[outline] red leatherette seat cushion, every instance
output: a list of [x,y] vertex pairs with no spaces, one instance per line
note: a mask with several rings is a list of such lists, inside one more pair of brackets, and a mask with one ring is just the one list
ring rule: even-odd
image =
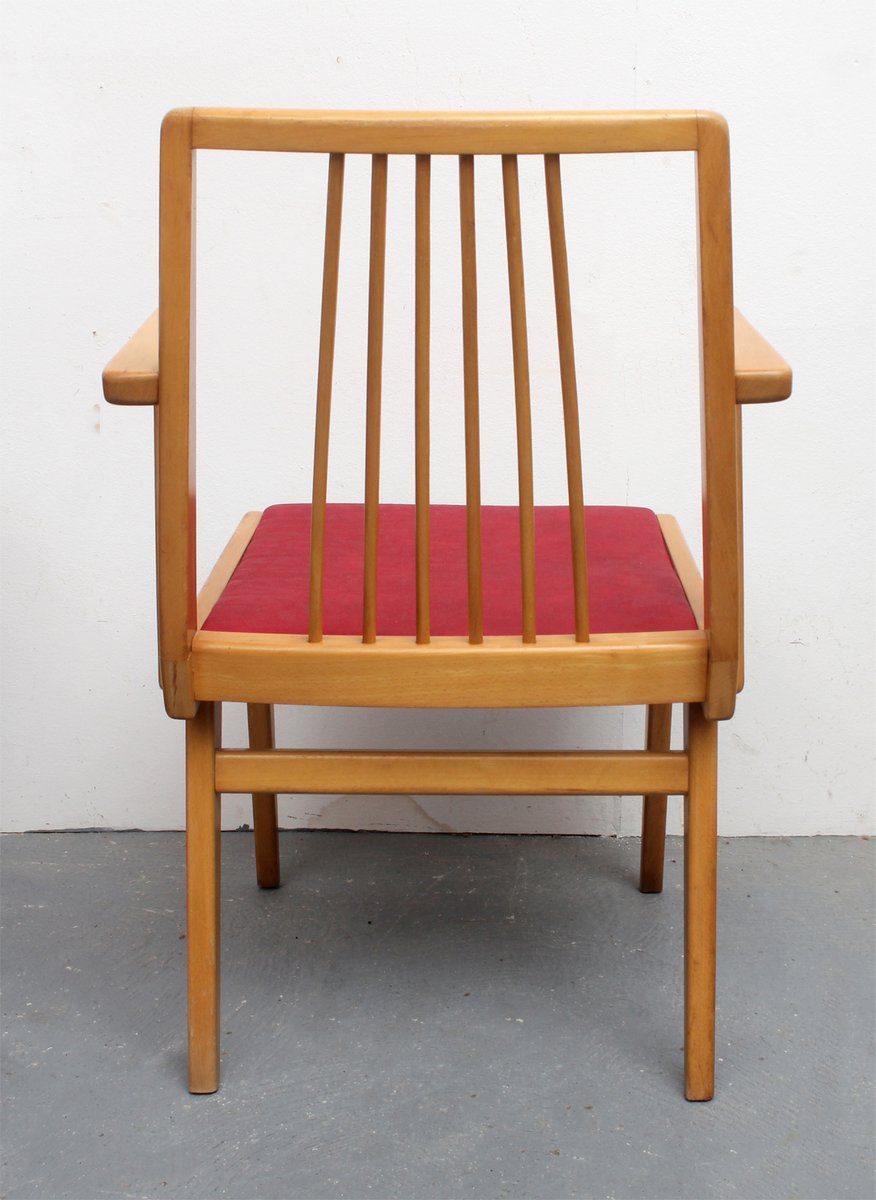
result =
[[[694,630],[696,623],[670,559],[654,512],[642,508],[590,507],[585,510],[591,632],[598,633]],[[289,504],[268,507],[229,583],[204,624],[206,630],[272,633],[306,633],[308,628],[310,505]],[[323,633],[362,635],[364,514],[362,505],[332,504],[326,507]],[[380,505],[378,566],[377,635],[415,635],[415,508],[411,505]],[[482,507],[483,606],[485,635],[520,635],[522,626],[518,511],[516,507]],[[430,509],[431,636],[467,636],[466,507],[434,505]],[[568,509],[564,506],[535,508],[536,612],[538,634],[574,633],[573,587]]]

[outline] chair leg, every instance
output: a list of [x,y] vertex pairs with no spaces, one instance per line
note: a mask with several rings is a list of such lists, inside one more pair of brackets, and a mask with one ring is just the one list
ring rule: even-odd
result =
[[220,803],[215,788],[215,751],[220,739],[221,705],[202,702],[195,717],[186,721],[186,778],[187,784],[186,849],[189,1063],[189,1090],[193,1093],[215,1093],[219,1084],[219,903],[220,881]]
[[[277,888],[280,884],[277,796],[270,793],[253,793],[252,800],[257,884],[263,888]],[[261,750],[274,748],[274,725],[273,706],[266,704],[247,704],[247,710],[250,748]]]
[[[640,865],[640,891],[644,893],[660,893],[663,887],[667,798],[665,794],[648,794],[643,797],[643,810]],[[671,704],[648,705],[646,747],[650,751],[668,751],[670,747],[672,708]]]
[[700,704],[687,706],[687,745],[690,772],[689,791],[685,801],[684,838],[685,998],[685,1093],[688,1100],[710,1100],[714,1092],[717,838],[717,722],[706,719]]

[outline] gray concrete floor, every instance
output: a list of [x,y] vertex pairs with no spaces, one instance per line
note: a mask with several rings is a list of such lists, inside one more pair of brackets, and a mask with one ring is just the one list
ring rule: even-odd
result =
[[2,840],[4,1191],[7,1200],[116,1197],[348,1198],[714,1198],[868,1199],[874,1195],[873,843],[850,838],[723,840],[720,849],[718,1093],[712,1104],[688,1105],[681,1095],[681,846],[670,842],[664,895],[642,897],[635,888],[637,840],[306,832],[281,836],[285,887],[269,894],[255,888],[249,834],[223,837],[223,1087],[215,1097],[189,1097],[184,1084],[184,939],[180,834],[86,833],[7,836]]

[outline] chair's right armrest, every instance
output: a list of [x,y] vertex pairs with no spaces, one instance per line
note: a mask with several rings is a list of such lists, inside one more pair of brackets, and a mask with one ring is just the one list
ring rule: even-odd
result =
[[735,371],[737,403],[758,403],[779,401],[790,397],[792,388],[792,372],[790,366],[781,356],[751,324],[739,310],[735,308]]
[[106,366],[102,375],[104,397],[110,403],[122,405],[156,405],[158,401],[159,349],[158,316],[157,309]]

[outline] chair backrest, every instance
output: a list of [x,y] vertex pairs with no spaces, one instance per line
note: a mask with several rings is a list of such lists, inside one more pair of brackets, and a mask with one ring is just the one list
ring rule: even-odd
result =
[[416,638],[429,643],[430,221],[430,167],[433,154],[458,157],[461,260],[469,642],[483,641],[480,523],[480,446],[474,156],[501,155],[510,304],[517,443],[523,642],[536,641],[531,410],[517,155],[543,156],[561,381],[577,642],[589,641],[587,579],[576,374],[561,179],[561,155],[616,152],[687,151],[696,154],[701,334],[703,513],[706,620],[710,638],[710,688],[735,690],[739,629],[738,458],[734,373],[728,141],[725,122],[715,114],[692,112],[476,114],[341,113],[194,109],[173,111],[163,121],[161,147],[160,356],[158,439],[159,634],[164,687],[183,702],[190,691],[187,662],[196,621],[193,293],[193,151],[210,149],[322,153],[329,157],[313,467],[310,567],[309,641],[323,638],[323,568],[327,476],[345,154],[372,156],[365,443],[363,643],[376,641],[376,617],[381,399],[388,155],[415,155],[415,362]]

